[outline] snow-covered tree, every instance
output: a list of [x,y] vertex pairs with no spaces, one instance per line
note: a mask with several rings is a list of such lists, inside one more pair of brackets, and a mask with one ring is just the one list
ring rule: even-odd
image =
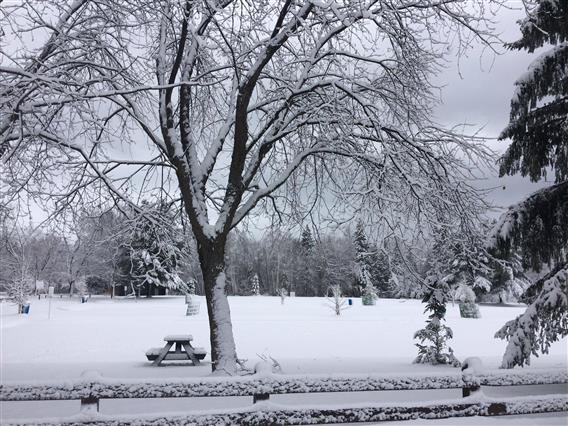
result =
[[482,293],[488,291],[491,283],[487,278],[492,272],[489,255],[485,249],[481,224],[464,224],[454,220],[451,226],[436,227],[433,232],[432,243],[427,255],[425,275],[437,276],[445,282],[453,292],[463,286],[471,288],[477,293]]
[[127,224],[129,233],[128,239],[119,249],[119,258],[118,263],[123,279],[132,286],[133,293],[139,295],[143,287],[146,291],[149,298],[152,294],[154,286],[159,286],[187,293],[189,286],[179,277],[178,268],[182,259],[182,251],[185,243],[183,237],[176,227],[172,216],[165,206],[153,206],[147,202],[143,202],[141,206],[142,212]]
[[373,246],[374,252],[373,259],[373,263],[371,266],[371,274],[379,295],[381,297],[387,298],[395,296],[397,288],[396,287],[396,282],[393,278],[393,275],[391,269],[391,263],[388,255],[384,249],[378,249]]
[[196,280],[192,278],[188,278],[190,279],[186,280],[186,290],[187,294],[191,295],[195,295],[196,293]]
[[[226,252],[229,233],[249,216],[253,209],[269,209],[279,215],[303,213],[317,207],[342,208],[380,201],[380,216],[391,210],[433,221],[428,212],[440,205],[463,216],[463,199],[476,196],[476,191],[465,183],[473,167],[463,160],[486,158],[484,148],[473,139],[439,127],[431,115],[438,97],[432,81],[454,41],[459,52],[476,38],[490,44],[492,35],[483,14],[489,0],[413,0],[332,2],[304,0],[237,2],[230,0],[93,1],[81,0],[72,2],[8,2],[0,15],[2,57],[9,58],[0,69],[0,154],[5,161],[2,178],[11,183],[1,191],[12,194],[22,190],[46,206],[85,203],[125,204],[134,209],[142,193],[147,198],[165,189],[183,209],[195,238],[209,314],[212,368],[232,375],[237,369],[237,358],[226,292]],[[391,221],[398,228],[404,220]]]
[[327,297],[328,305],[334,312],[338,316],[340,316],[342,311],[347,308],[347,302],[343,295],[342,289],[340,285],[336,284],[329,287]]
[[546,45],[554,46],[540,55],[530,64],[529,69],[514,83],[517,87],[511,102],[510,122],[500,135],[500,139],[510,139],[511,143],[501,160],[500,175],[520,173],[534,181],[540,180],[550,166],[554,170],[556,183],[568,180],[568,125],[567,121],[568,107],[567,91],[568,79],[568,42],[568,2],[559,0],[527,0],[528,16],[520,22],[521,38],[517,41],[508,45],[509,49],[533,51]]
[[501,217],[491,232],[489,245],[505,258],[510,258],[520,251],[524,266],[538,272],[544,264],[552,265],[553,271],[527,289],[530,304],[526,312],[515,320],[507,323],[495,336],[510,339],[502,365],[507,368],[528,363],[532,354],[536,355],[539,351],[546,352],[550,343],[566,334],[567,326],[566,283],[565,273],[568,263],[568,69],[568,5],[567,1],[545,0],[535,0],[528,3],[527,17],[519,23],[523,37],[508,46],[513,49],[532,51],[546,45],[553,46],[533,60],[526,73],[516,81],[517,89],[511,101],[510,122],[501,134],[499,139],[511,139],[511,143],[501,161],[500,175],[520,173],[534,181],[540,180],[551,167],[555,174],[555,184],[536,192],[521,202],[512,206]]
[[255,273],[252,277],[250,281],[250,291],[252,295],[259,296],[260,294],[260,284],[259,277],[257,273]]
[[413,337],[421,342],[416,344],[418,348],[418,355],[413,363],[444,364],[448,364],[454,366],[460,366],[460,363],[454,355],[451,347],[447,347],[447,353],[446,351],[447,341],[453,337],[453,333],[450,327],[446,326],[443,322],[445,321],[446,307],[450,291],[449,287],[446,282],[438,277],[431,275],[426,283],[428,288],[422,302],[426,303],[425,311],[428,315],[427,325],[424,329],[418,330]]
[[539,353],[547,354],[551,343],[559,340],[568,335],[568,268],[564,265],[555,269],[537,282],[531,287],[535,293],[526,311],[515,319],[508,322],[496,333],[496,337],[509,340],[502,362],[502,368],[510,368],[517,366],[529,365],[531,355],[538,357]]
[[459,301],[459,305],[460,315],[463,318],[479,318],[480,314],[479,309],[476,303],[476,296],[474,292],[471,287],[461,284],[456,290],[454,298]]
[[7,282],[4,286],[9,300],[14,303],[18,306],[18,313],[22,315],[24,306],[28,301],[34,289],[34,285],[33,281],[30,276],[18,276]]
[[287,288],[281,288],[278,293],[279,296],[281,301],[281,304],[284,305],[285,301],[286,296],[287,298],[288,293],[286,289]]
[[312,235],[312,231],[308,225],[302,231],[300,239],[300,256],[296,258],[296,264],[297,268],[296,273],[295,287],[298,296],[316,296],[317,278],[317,250],[316,243]]
[[315,249],[315,244],[310,227],[306,226],[303,230],[301,235],[301,239],[300,243],[302,248],[302,254],[307,256],[311,256]]
[[374,305],[377,298],[378,297],[377,290],[374,285],[371,273],[373,265],[373,253],[370,252],[370,245],[368,242],[363,223],[358,220],[354,235],[355,260],[354,261],[356,281],[361,293],[363,305]]

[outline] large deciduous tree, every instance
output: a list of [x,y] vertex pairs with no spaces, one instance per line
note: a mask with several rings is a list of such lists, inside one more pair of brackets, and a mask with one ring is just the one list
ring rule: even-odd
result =
[[[476,193],[465,181],[471,177],[471,163],[485,151],[472,140],[436,125],[430,114],[438,95],[428,78],[439,69],[452,41],[459,52],[476,38],[488,43],[492,37],[483,13],[488,3],[484,0],[410,0],[333,2],[310,0],[265,0],[250,2],[227,0],[132,0],[127,2],[78,0],[71,2],[25,2],[3,6],[0,24],[10,44],[2,49],[0,149],[6,171],[2,189],[10,200],[27,190],[28,196],[55,201],[60,208],[75,203],[102,202],[89,188],[105,189],[113,204],[131,204],[137,193],[151,194],[163,189],[182,203],[196,240],[208,309],[213,369],[231,374],[236,371],[237,358],[226,291],[225,260],[228,234],[256,207],[297,210],[303,202],[312,208],[319,199],[326,210],[339,206],[344,211],[356,209],[360,202],[379,204],[377,210],[393,229],[401,226],[407,216],[420,217],[421,225],[437,221],[432,211],[442,209],[457,215],[469,214],[463,201]],[[32,43],[30,34],[45,42],[41,48]]]
[[529,267],[538,272],[545,263],[553,266],[552,271],[526,289],[525,300],[530,304],[524,314],[509,322],[497,332],[496,337],[507,339],[508,343],[502,366],[508,368],[529,364],[531,355],[548,352],[549,345],[568,334],[568,179],[568,1],[535,0],[527,3],[528,15],[520,24],[522,38],[508,46],[513,49],[533,51],[546,45],[553,46],[532,62],[527,72],[515,83],[517,88],[511,103],[510,123],[501,134],[500,139],[511,138],[511,143],[501,161],[501,175],[520,173],[534,181],[539,181],[551,168],[555,176],[555,184],[536,192],[504,213],[492,231],[490,243],[502,256],[509,257],[519,250],[525,267]]

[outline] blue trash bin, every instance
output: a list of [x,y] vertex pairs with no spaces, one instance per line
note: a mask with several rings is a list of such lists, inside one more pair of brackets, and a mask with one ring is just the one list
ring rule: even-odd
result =
[[348,299],[348,304],[349,306],[353,305],[353,300],[352,299]]
[[24,304],[23,307],[23,313],[25,314],[29,314],[30,308],[30,304]]

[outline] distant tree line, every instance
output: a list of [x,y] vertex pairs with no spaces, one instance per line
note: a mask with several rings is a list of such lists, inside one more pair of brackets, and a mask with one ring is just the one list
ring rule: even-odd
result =
[[[528,285],[521,260],[499,261],[484,251],[480,235],[485,231],[466,235],[446,228],[427,239],[422,249],[403,253],[391,240],[372,241],[373,230],[360,221],[338,232],[326,233],[310,225],[293,231],[273,227],[259,236],[236,230],[228,240],[226,279],[227,293],[233,295],[248,295],[257,294],[280,296],[282,291],[301,297],[326,296],[330,288],[339,286],[344,296],[359,297],[369,291],[381,298],[418,298],[423,296],[433,275],[447,283],[449,289],[448,298],[465,286],[473,289],[479,300],[494,302],[517,301]],[[140,212],[127,215],[118,211],[84,212],[66,221],[65,227],[44,227],[41,231],[22,226],[6,212],[2,219],[0,253],[0,286],[4,287],[17,276],[25,276],[31,293],[44,293],[50,284],[59,293],[87,292],[93,294],[148,296],[165,293],[184,294],[193,286],[198,294],[203,294],[203,282],[196,253],[195,241],[179,215],[165,203],[140,202]]]

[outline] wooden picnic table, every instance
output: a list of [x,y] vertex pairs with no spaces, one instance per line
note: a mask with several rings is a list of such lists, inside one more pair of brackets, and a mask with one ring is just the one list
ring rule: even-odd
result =
[[[202,348],[194,348],[191,344],[193,337],[190,335],[170,335],[163,338],[166,343],[163,348],[151,348],[146,353],[148,360],[153,361],[153,366],[159,366],[164,361],[183,361],[190,360],[195,365],[200,365],[200,361],[205,357],[206,351]],[[175,345],[174,350],[170,349]]]

